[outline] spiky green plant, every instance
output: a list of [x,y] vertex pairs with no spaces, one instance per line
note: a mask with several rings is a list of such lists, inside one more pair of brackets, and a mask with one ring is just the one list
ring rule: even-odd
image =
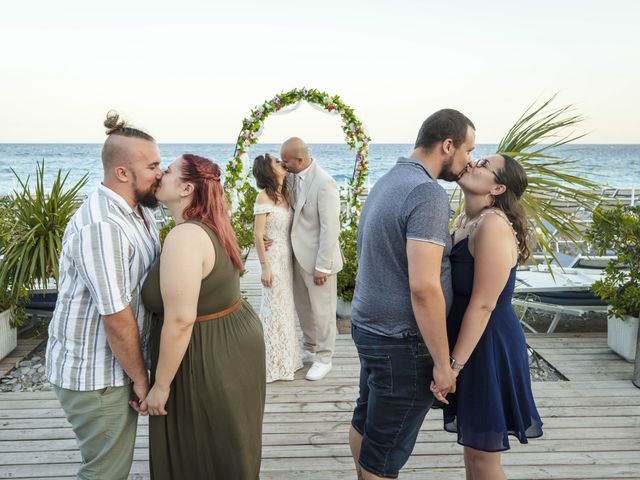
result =
[[6,246],[9,242],[11,229],[12,229],[15,223],[15,215],[13,211],[11,198],[8,196],[2,196],[0,199],[0,254],[5,251]]
[[[501,140],[495,152],[508,155],[521,163],[527,173],[529,185],[521,200],[530,220],[532,239],[544,256],[548,265],[552,260],[557,259],[554,243],[559,239],[573,242],[581,250],[584,235],[580,220],[575,216],[576,207],[590,213],[596,205],[599,196],[595,193],[601,186],[581,175],[587,172],[582,171],[575,160],[558,156],[557,148],[582,138],[583,134],[575,135],[571,130],[584,120],[583,116],[575,114],[574,106],[550,107],[557,95],[553,96],[538,106],[534,103],[526,109]],[[461,207],[460,193],[457,189],[453,196],[458,195],[459,211]],[[569,209],[565,206],[574,204],[575,208]]]
[[593,211],[599,196],[593,192],[601,186],[581,175],[587,172],[580,169],[575,160],[568,158],[561,158],[556,153],[557,148],[582,138],[583,134],[564,133],[583,122],[584,116],[575,114],[573,105],[550,108],[555,95],[539,106],[531,105],[509,130],[498,145],[497,153],[506,154],[519,161],[527,173],[529,185],[521,200],[531,222],[533,238],[547,258],[547,263],[556,258],[553,242],[559,237],[574,242],[579,248],[583,239],[583,229],[575,214],[575,210],[564,208],[569,203],[588,212]]
[[88,180],[88,173],[70,188],[64,189],[69,173],[63,175],[60,169],[49,192],[45,191],[44,180],[45,165],[44,160],[36,167],[35,189],[32,193],[29,187],[29,177],[24,181],[12,170],[19,183],[19,188],[10,195],[15,223],[12,227],[3,253],[4,257],[0,265],[0,288],[7,292],[10,299],[17,304],[22,290],[34,288],[38,285],[45,286],[49,279],[53,279],[57,286],[59,257],[61,250],[62,237],[67,224],[76,208],[75,197]]

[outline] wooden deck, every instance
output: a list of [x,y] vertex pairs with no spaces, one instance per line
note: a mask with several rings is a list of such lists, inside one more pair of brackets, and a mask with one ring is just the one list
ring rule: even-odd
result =
[[0,378],[3,377],[15,367],[17,362],[21,361],[42,343],[42,339],[32,338],[26,339],[19,339],[17,346],[12,352],[0,361]]
[[[503,457],[509,479],[589,479],[640,478],[640,391],[630,383],[633,367],[608,350],[604,334],[538,334],[527,336],[530,345],[571,381],[534,383],[534,392],[544,424],[545,436],[526,445],[512,443],[513,449]],[[338,335],[333,371],[321,382],[305,382],[302,370],[294,382],[277,382],[268,386],[264,431],[262,479],[284,480],[303,479],[355,479],[354,469],[347,442],[347,433],[353,405],[357,395],[358,357],[349,335]],[[80,459],[72,432],[53,392],[0,394],[0,478],[72,479]],[[442,431],[441,412],[431,411],[424,423],[415,450],[401,477],[405,479],[463,479],[461,448],[455,443],[453,435]],[[140,420],[131,480],[148,478],[147,454],[148,434],[147,419]],[[259,287],[256,268],[243,278],[243,287],[254,306],[259,302]]]

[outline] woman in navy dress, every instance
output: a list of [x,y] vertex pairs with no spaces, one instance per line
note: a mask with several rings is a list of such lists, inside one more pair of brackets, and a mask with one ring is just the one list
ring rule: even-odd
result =
[[501,451],[509,449],[508,435],[513,435],[522,443],[542,435],[542,425],[532,394],[525,337],[511,303],[516,274],[516,266],[526,260],[530,254],[527,238],[527,218],[519,200],[528,185],[525,170],[512,158],[505,155],[495,155],[470,164],[458,181],[464,193],[464,211],[454,225],[453,240],[454,244],[451,256],[454,302],[447,321],[453,368],[459,372],[456,393],[448,397],[449,405],[444,405],[444,429],[457,433],[458,443],[464,446],[466,477],[471,480],[506,479],[501,463]]

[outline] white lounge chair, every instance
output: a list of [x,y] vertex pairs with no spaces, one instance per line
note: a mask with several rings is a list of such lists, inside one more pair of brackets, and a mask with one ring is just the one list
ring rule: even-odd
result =
[[512,303],[523,308],[519,319],[524,327],[533,332],[538,333],[525,319],[528,308],[534,308],[555,313],[547,332],[553,334],[562,314],[582,315],[592,312],[606,312],[608,306],[591,292],[591,285],[601,277],[601,270],[593,270],[581,268],[575,268],[555,269],[552,275],[546,266],[538,265],[517,272],[515,292]]

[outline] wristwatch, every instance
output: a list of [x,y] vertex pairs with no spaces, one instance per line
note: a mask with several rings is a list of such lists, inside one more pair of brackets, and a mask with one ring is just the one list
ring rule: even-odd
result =
[[457,362],[455,358],[451,356],[450,359],[451,360],[450,365],[451,368],[457,370],[461,370],[464,368],[464,364]]

